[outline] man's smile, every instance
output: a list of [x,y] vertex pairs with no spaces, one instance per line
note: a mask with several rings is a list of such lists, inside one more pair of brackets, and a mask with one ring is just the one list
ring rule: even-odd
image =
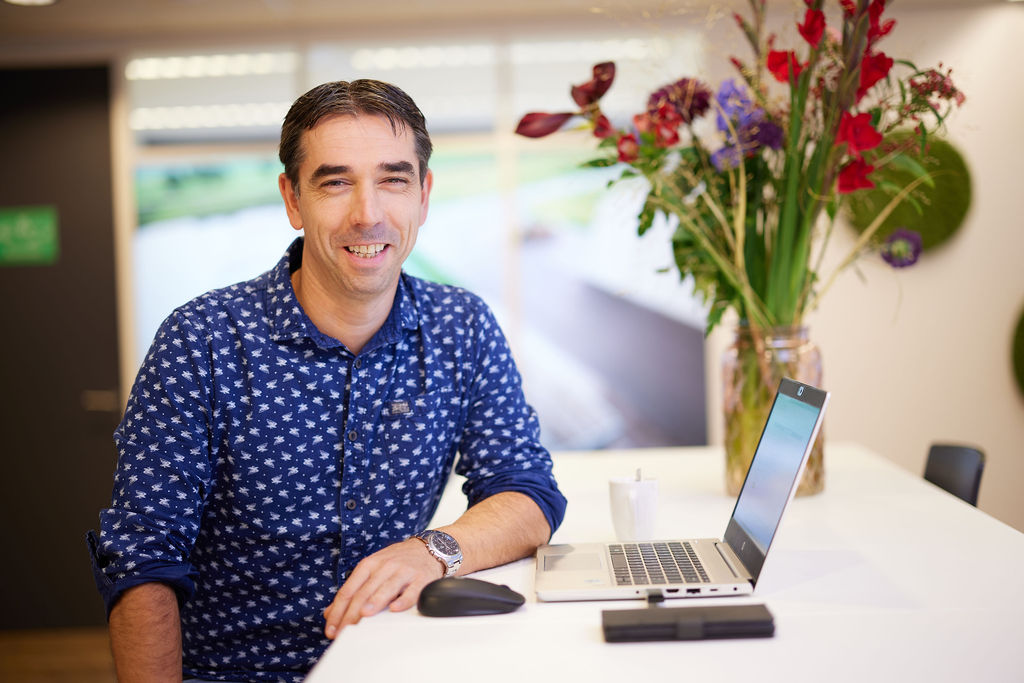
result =
[[345,247],[349,252],[363,258],[373,258],[388,246],[385,244],[381,243],[379,244],[357,245],[352,245]]

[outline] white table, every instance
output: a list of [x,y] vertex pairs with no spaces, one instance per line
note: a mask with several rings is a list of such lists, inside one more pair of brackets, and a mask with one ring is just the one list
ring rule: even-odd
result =
[[[753,597],[669,601],[668,605],[764,602],[775,616],[776,636],[766,639],[609,644],[602,641],[601,610],[643,607],[642,601],[540,603],[533,594],[533,558],[477,573],[477,577],[514,587],[527,597],[527,603],[513,614],[445,619],[424,617],[415,610],[377,615],[345,630],[306,679],[311,683],[335,681],[606,681],[655,675],[673,681],[1024,681],[1024,535],[856,444],[827,444],[825,493],[795,500],[787,511]],[[721,536],[735,501],[724,493],[722,451],[710,447],[554,454],[555,472],[570,508],[552,542],[611,540],[613,535],[607,501],[607,478],[629,475],[638,467],[660,480],[659,535],[668,536]],[[439,523],[455,518],[466,503],[453,484],[445,496],[436,518]]]

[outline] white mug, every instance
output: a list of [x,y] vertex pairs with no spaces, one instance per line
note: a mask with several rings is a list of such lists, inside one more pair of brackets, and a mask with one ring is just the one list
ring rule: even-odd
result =
[[617,539],[621,541],[644,541],[653,539],[658,495],[657,479],[636,478],[614,478],[609,481],[609,488],[612,519]]

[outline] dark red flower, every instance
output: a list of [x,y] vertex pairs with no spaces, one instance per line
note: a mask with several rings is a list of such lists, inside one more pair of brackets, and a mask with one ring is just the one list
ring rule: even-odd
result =
[[609,137],[615,133],[615,130],[606,116],[602,114],[598,116],[595,122],[594,133],[595,136],[602,139]]
[[862,113],[854,116],[848,112],[843,112],[839,125],[835,141],[837,145],[846,142],[848,152],[855,155],[865,150],[869,150],[878,146],[882,140],[882,135],[871,125],[871,113]]
[[846,15],[852,15],[856,9],[856,5],[854,0],[840,0],[840,4],[843,10]]
[[799,63],[794,52],[790,51],[777,51],[773,50],[768,53],[766,64],[769,71],[779,82],[788,83],[790,79],[790,73],[795,81],[798,78],[805,65]]
[[824,14],[821,10],[807,9],[805,14],[804,23],[796,25],[801,35],[813,48],[819,45],[825,30],[826,23]]
[[874,184],[867,176],[875,170],[874,166],[866,163],[860,158],[856,158],[845,165],[840,171],[838,182],[838,192],[843,194],[852,192],[862,189],[866,189],[875,188]]
[[558,113],[554,114],[538,112],[532,112],[523,116],[516,128],[516,134],[532,138],[540,138],[556,132],[567,121],[575,115],[574,113]]
[[894,60],[881,52],[864,55],[861,65],[859,87],[857,93],[858,100],[872,87],[887,76],[893,65]]
[[571,87],[571,95],[577,105],[584,109],[598,101],[610,88],[614,79],[616,70],[614,62],[597,63],[593,68],[593,79],[583,84]]
[[672,111],[678,116],[680,124],[684,122],[691,122],[702,115],[710,108],[711,91],[700,80],[684,78],[665,86],[652,93],[648,101],[647,108],[649,113],[662,120],[669,121]]
[[621,162],[629,163],[637,159],[639,151],[639,144],[636,136],[632,134],[622,134],[617,141],[618,159]]

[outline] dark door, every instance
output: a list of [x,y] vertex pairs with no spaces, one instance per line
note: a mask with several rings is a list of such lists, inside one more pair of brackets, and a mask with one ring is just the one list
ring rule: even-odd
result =
[[0,70],[0,214],[17,207],[52,207],[57,213],[57,258],[11,263],[10,252],[0,258],[0,514],[3,540],[0,564],[0,629],[94,625],[104,623],[102,604],[95,589],[83,540],[86,530],[95,526],[99,509],[109,501],[115,457],[111,437],[118,420],[119,403],[109,105],[109,69],[105,67]]

